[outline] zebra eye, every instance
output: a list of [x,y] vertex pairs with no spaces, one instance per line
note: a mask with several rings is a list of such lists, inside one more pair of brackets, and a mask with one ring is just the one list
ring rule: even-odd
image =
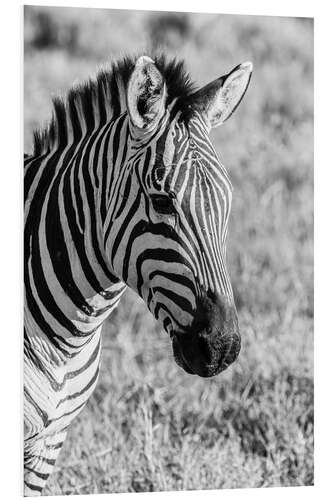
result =
[[154,210],[160,214],[174,214],[175,212],[175,207],[172,198],[166,195],[151,195],[152,203]]

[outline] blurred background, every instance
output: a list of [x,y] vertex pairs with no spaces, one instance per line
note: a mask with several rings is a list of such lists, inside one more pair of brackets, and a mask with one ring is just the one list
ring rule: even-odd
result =
[[313,19],[40,7],[24,7],[24,144],[26,153],[32,149],[32,130],[46,123],[52,112],[51,97],[64,94],[71,84],[90,78],[100,66],[124,55],[158,47],[169,55],[184,59],[189,73],[199,86],[222,75],[241,62],[252,60],[254,72],[247,94],[237,111],[224,126],[213,131],[213,143],[233,182],[234,193],[228,240],[228,264],[238,310],[243,343],[238,361],[215,379],[201,379],[186,374],[174,363],[167,335],[163,333],[140,299],[129,291],[104,328],[102,365],[98,387],[84,410],[72,425],[55,471],[48,484],[46,494],[60,494],[309,485],[313,484]]

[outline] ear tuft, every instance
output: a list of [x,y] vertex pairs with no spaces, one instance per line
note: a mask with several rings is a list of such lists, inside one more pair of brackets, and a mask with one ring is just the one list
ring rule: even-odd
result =
[[165,109],[166,89],[164,78],[157,68],[153,60],[147,56],[141,56],[137,61],[135,67],[128,83],[127,96],[127,105],[130,119],[134,126],[140,129],[148,130],[153,128],[164,113]]
[[145,64],[150,64],[150,63],[154,64],[154,61],[148,56],[144,56],[146,55],[142,56],[141,56],[138,58],[135,66],[137,67],[147,65]]
[[252,73],[253,69],[253,65],[251,61],[247,61],[239,65],[239,69],[241,69],[249,72]]

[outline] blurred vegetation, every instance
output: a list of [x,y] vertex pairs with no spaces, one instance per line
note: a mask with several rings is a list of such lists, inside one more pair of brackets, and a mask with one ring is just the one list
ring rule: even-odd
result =
[[73,83],[90,77],[99,65],[125,54],[158,47],[186,61],[189,72],[199,85],[205,84],[245,60],[253,60],[254,73],[247,95],[237,112],[223,127],[213,132],[213,143],[234,182],[234,200],[229,230],[228,263],[238,308],[243,344],[239,360],[223,374],[213,379],[204,380],[187,375],[174,363],[168,339],[139,299],[129,291],[104,329],[104,348],[99,385],[84,411],[73,423],[55,472],[48,483],[47,494],[55,494],[304,485],[313,484],[313,22],[308,19],[61,8],[25,7],[25,149],[30,151],[33,130],[51,116],[51,95],[62,93]]

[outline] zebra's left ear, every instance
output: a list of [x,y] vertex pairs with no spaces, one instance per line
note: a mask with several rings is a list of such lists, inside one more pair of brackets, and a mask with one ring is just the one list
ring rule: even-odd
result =
[[237,66],[229,73],[212,82],[190,96],[190,106],[201,112],[210,127],[217,127],[227,120],[236,109],[243,97],[249,84],[252,73],[253,66],[251,62],[246,62]]
[[131,122],[136,127],[145,131],[152,130],[165,112],[166,90],[166,86],[162,75],[157,68],[153,60],[147,56],[142,56],[137,61],[134,69],[129,81],[127,91],[127,107]]

